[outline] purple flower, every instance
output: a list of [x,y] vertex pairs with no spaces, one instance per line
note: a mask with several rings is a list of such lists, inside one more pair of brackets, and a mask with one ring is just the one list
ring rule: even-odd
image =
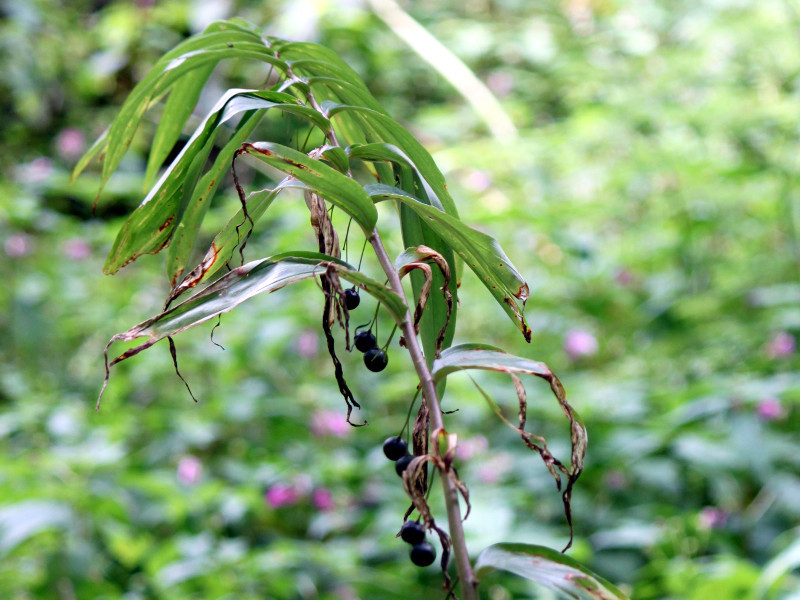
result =
[[335,506],[332,493],[328,488],[321,487],[313,490],[311,496],[312,505],[317,509],[321,511],[325,511],[332,510]]
[[293,486],[285,484],[275,484],[268,489],[265,494],[265,501],[274,509],[293,505],[297,503],[299,499],[299,495],[297,491]]
[[177,478],[180,483],[190,486],[198,483],[202,476],[203,468],[201,461],[196,456],[188,455],[181,458],[178,463],[177,470]]
[[633,283],[634,279],[633,273],[625,268],[617,270],[614,276],[617,283],[624,287],[628,287]]
[[771,358],[785,358],[794,353],[796,349],[796,341],[793,335],[786,332],[779,332],[773,336],[771,340],[767,343],[766,348],[767,355]]
[[564,339],[564,349],[571,359],[575,360],[587,356],[592,356],[596,354],[598,350],[598,342],[594,335],[586,331],[577,329],[569,330]]
[[766,421],[771,421],[780,419],[784,417],[784,409],[781,403],[777,398],[771,397],[767,397],[760,399],[756,406],[756,414],[762,419]]
[[351,428],[341,414],[335,411],[325,410],[319,410],[312,413],[310,426],[311,432],[316,436],[324,436],[345,437],[350,434]]
[[486,83],[490,90],[496,95],[501,98],[508,95],[513,90],[515,81],[513,75],[509,73],[501,71],[494,71],[488,75]]

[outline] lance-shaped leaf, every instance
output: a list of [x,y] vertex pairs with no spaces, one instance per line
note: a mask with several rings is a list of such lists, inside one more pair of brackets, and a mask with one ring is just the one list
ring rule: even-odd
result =
[[[536,376],[546,380],[570,424],[571,455],[569,468],[559,467],[568,477],[567,484],[562,493],[562,497],[566,518],[570,528],[570,540],[565,550],[572,544],[572,528],[571,495],[574,484],[582,473],[588,439],[585,427],[579,415],[567,401],[565,391],[559,380],[544,363],[508,354],[492,346],[481,344],[464,344],[448,348],[434,363],[432,373],[435,381],[439,381],[456,371],[475,369],[488,370],[507,373],[512,376],[520,401],[521,417],[520,426],[524,428],[524,390],[520,390],[521,385],[515,375],[520,374],[527,374]],[[561,481],[553,466],[555,462],[549,452],[536,444],[530,437],[524,436],[527,445],[540,453],[553,477],[561,491]]]
[[[280,69],[285,69],[285,64],[274,57],[272,51],[266,47],[258,33],[234,21],[212,23],[202,34],[189,38],[162,56],[148,73],[137,85],[127,99],[99,146],[94,146],[86,153],[89,159],[104,150],[101,188],[116,169],[127,149],[143,116],[155,100],[180,79],[195,69],[215,64],[224,59],[237,58],[250,58],[269,63]],[[89,161],[81,160],[72,175],[77,176]]]
[[[339,276],[357,285],[383,303],[396,322],[401,323],[406,311],[403,299],[382,284],[355,270],[345,262],[316,252],[295,251],[248,263],[229,272],[210,285],[179,304],[133,327],[127,331],[113,336],[106,348],[106,380],[100,394],[105,390],[109,374],[108,368],[137,354],[163,339],[174,335],[231,310],[243,302],[259,294],[275,291],[293,283],[320,275],[330,266],[335,268]],[[107,358],[109,347],[116,341],[132,341],[139,338],[148,338],[145,342],[126,351],[109,362]]]
[[628,600],[627,596],[611,583],[571,558],[543,546],[522,544],[500,543],[491,546],[482,551],[475,564],[475,573],[478,578],[484,578],[495,570],[505,571],[537,583],[557,593],[559,597],[571,600]]
[[[346,149],[352,160],[369,161],[370,165],[391,162],[399,187],[413,196],[416,191],[421,201],[457,216],[454,205],[447,195],[444,204],[423,173],[406,153],[395,145],[386,143],[353,144]],[[442,347],[448,347],[452,342],[455,329],[456,305],[440,296],[433,296],[429,310],[423,313],[421,323],[414,323],[421,335],[423,349],[429,366]],[[456,256],[449,243],[444,240],[431,228],[426,225],[420,216],[408,207],[400,204],[399,213],[404,244],[411,247],[426,246],[434,249],[445,259],[451,272],[457,272]],[[431,282],[421,277],[419,272],[414,272],[411,277],[414,296],[419,307],[425,293],[430,287]],[[448,283],[453,299],[457,296],[457,282],[453,280]],[[442,286],[442,275],[439,271],[433,273],[437,288]],[[374,125],[368,118],[377,113],[364,114],[364,119]],[[335,112],[342,105],[332,105],[331,110]],[[391,132],[379,131],[378,135],[392,135]],[[437,170],[432,176],[442,178]],[[444,394],[443,383],[438,393]],[[394,174],[390,183],[394,183]]]
[[262,110],[246,113],[237,127],[236,131],[217,156],[211,169],[205,173],[193,190],[192,195],[175,229],[167,252],[166,271],[168,279],[173,287],[183,274],[202,222],[207,212],[216,191],[225,173],[230,167],[231,160],[235,152],[252,132],[264,114]]
[[221,98],[141,204],[131,215],[118,234],[104,266],[104,273],[113,274],[142,254],[157,253],[167,245],[183,211],[183,203],[189,199],[189,192],[193,190],[220,126],[241,112],[274,108],[304,117],[326,132],[330,123],[313,109],[293,103],[285,103],[287,99],[295,101],[289,96],[277,92],[231,89]]
[[268,142],[257,142],[253,144],[245,144],[241,151],[252,155],[266,163],[294,177],[308,186],[328,201],[341,208],[359,224],[367,235],[371,234],[377,222],[377,211],[371,199],[357,182],[322,162],[286,146]]
[[372,183],[364,188],[375,201],[390,199],[397,200],[417,213],[431,229],[435,231],[465,262],[484,284],[509,316],[521,330],[526,340],[530,341],[531,332],[523,315],[524,304],[528,297],[528,285],[517,271],[494,238],[471,228],[456,218],[422,202],[410,194],[395,187]]
[[145,188],[151,187],[154,182],[157,172],[179,138],[199,98],[201,92],[216,64],[209,63],[195,69],[184,76],[173,86],[163,110],[160,116],[158,126],[150,148],[145,178]]

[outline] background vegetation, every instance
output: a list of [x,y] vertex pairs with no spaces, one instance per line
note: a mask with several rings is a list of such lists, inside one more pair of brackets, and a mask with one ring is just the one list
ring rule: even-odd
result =
[[[174,374],[167,348],[156,348],[118,367],[98,414],[92,410],[102,378],[102,347],[110,336],[159,311],[167,289],[160,257],[146,258],[111,279],[99,273],[121,218],[141,201],[145,157],[141,154],[157,124],[157,106],[92,216],[96,171],[71,184],[67,173],[157,57],[213,19],[239,15],[281,36],[329,44],[360,73],[380,102],[424,141],[443,170],[464,220],[495,235],[532,286],[527,313],[535,338],[527,347],[479,283],[463,278],[457,341],[485,340],[551,365],[586,422],[590,441],[585,472],[575,491],[576,557],[638,598],[798,598],[800,537],[799,373],[795,338],[800,329],[797,210],[800,175],[800,15],[791,2],[555,0],[429,1],[405,9],[465,62],[499,99],[519,134],[491,137],[480,114],[362,2],[187,2],[3,2],[0,24],[0,170],[0,366],[0,598],[240,599],[440,598],[440,574],[411,566],[405,545],[393,538],[408,502],[379,444],[401,427],[411,395],[408,360],[398,352],[381,377],[361,369],[360,356],[345,357],[345,369],[370,427],[349,429],[317,326],[322,296],[311,281],[246,304],[224,319],[211,345],[208,326],[177,337],[181,369],[201,401],[194,404]],[[462,445],[460,473],[471,489],[474,510],[465,526],[473,553],[500,540],[562,547],[569,532],[547,471],[491,413],[467,378],[452,377],[444,404]],[[251,258],[268,255],[288,241],[312,241],[303,204],[281,200],[249,252]],[[558,451],[568,446],[567,432],[546,388],[530,388],[530,415]],[[537,596],[526,584],[497,576],[482,586],[491,600]],[[216,92],[264,75],[231,62],[216,70]],[[210,214],[211,225],[225,223],[237,201],[228,186]],[[487,373],[480,382],[513,412],[514,393]],[[217,97],[213,86],[196,113],[207,111]],[[291,136],[291,121],[273,135]]]

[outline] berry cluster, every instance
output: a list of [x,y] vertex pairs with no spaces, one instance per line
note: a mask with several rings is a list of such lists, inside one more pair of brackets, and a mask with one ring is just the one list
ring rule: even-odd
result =
[[386,351],[377,347],[377,341],[374,335],[370,330],[358,332],[354,337],[355,348],[364,353],[364,362],[367,368],[373,372],[379,372],[385,369],[388,363],[388,357]]
[[[425,529],[418,521],[406,521],[401,528],[400,535],[403,540],[411,545],[410,558],[415,565],[422,567],[428,566],[433,563],[436,557],[436,552],[433,546],[425,540]],[[409,454],[406,442],[401,437],[390,437],[383,443],[383,451],[386,457],[395,462],[396,473],[401,476],[413,459],[413,455]]]

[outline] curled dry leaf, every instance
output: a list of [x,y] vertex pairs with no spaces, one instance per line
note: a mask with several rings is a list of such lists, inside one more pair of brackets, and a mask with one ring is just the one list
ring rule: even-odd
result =
[[[326,341],[328,351],[334,366],[334,373],[340,392],[345,400],[347,407],[346,420],[348,424],[358,427],[368,425],[366,420],[360,424],[355,424],[349,420],[354,406],[360,409],[360,405],[355,399],[345,380],[342,366],[335,352],[335,343],[332,333],[330,315],[339,312],[340,308],[347,315],[347,310],[343,302],[339,301],[343,294],[339,278],[335,268],[329,266],[321,277],[322,287],[325,298],[325,304],[322,319],[322,326]],[[346,324],[342,326],[347,330]],[[349,338],[347,344],[349,345]]]
[[435,344],[436,357],[439,356],[452,313],[453,307],[453,295],[449,288],[451,273],[449,265],[443,256],[434,249],[424,245],[420,245],[414,248],[409,248],[396,259],[395,266],[401,278],[414,269],[418,269],[422,271],[425,278],[423,285],[420,289],[418,300],[414,312],[414,330],[419,335],[419,324],[432,287],[433,275],[431,268],[426,262],[433,262],[439,269],[444,280],[441,289],[447,310],[445,321],[438,334]]
[[[433,369],[434,379],[438,381],[455,371],[473,369],[491,370],[508,373],[511,377],[519,400],[519,426],[513,425],[504,415],[492,398],[473,380],[477,388],[503,422],[519,433],[527,447],[539,454],[556,483],[557,489],[561,492],[565,515],[570,531],[570,537],[564,551],[571,547],[574,533],[571,508],[571,496],[573,488],[583,469],[583,463],[587,445],[587,434],[580,416],[567,401],[564,389],[560,381],[545,364],[505,353],[494,347],[478,344],[465,344],[447,349],[435,363]],[[530,374],[546,380],[570,424],[571,455],[568,467],[552,455],[547,447],[545,438],[524,430],[527,418],[527,397],[522,383],[517,374]],[[567,483],[562,489],[561,474],[566,475]]]

